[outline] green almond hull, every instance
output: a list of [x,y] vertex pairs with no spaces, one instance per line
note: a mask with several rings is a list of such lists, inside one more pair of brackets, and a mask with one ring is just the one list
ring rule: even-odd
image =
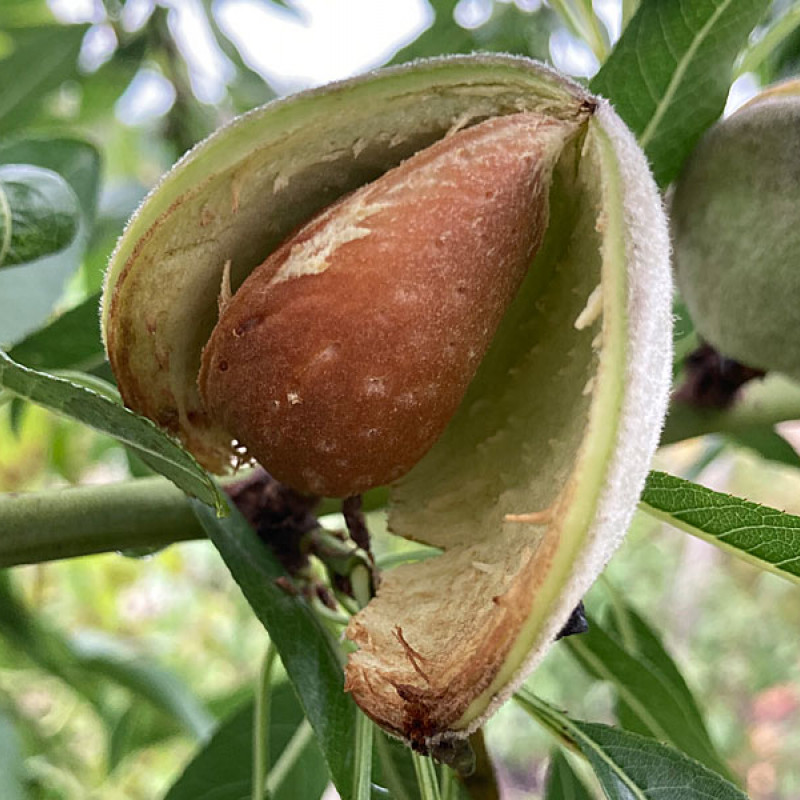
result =
[[473,56],[432,60],[372,74],[273,103],[236,120],[188,153],[149,196],[125,231],[109,268],[103,316],[104,339],[126,403],[175,432],[210,469],[222,469],[230,463],[230,435],[206,416],[195,386],[201,350],[215,323],[223,269],[230,262],[233,290],[296,227],[322,208],[454,130],[494,116],[534,110],[575,124],[554,172],[550,195],[550,222],[544,242],[456,416],[426,457],[392,488],[391,528],[401,535],[442,547],[443,556],[386,573],[377,597],[351,623],[347,633],[359,646],[347,665],[348,688],[365,711],[383,727],[424,750],[444,738],[468,736],[513,690],[536,664],[624,535],[655,448],[666,404],[670,371],[670,285],[666,228],[658,196],[643,156],[610,107],[541,64],[505,56]]

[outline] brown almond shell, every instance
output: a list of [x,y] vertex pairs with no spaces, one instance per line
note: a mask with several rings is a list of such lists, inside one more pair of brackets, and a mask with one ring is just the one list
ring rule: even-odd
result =
[[553,166],[577,125],[530,112],[495,118],[446,137],[315,217],[258,266],[226,305],[204,351],[198,384],[205,407],[273,476],[297,490],[332,497],[351,496],[393,481],[410,470],[439,438],[463,397],[533,259],[547,228],[549,184]]

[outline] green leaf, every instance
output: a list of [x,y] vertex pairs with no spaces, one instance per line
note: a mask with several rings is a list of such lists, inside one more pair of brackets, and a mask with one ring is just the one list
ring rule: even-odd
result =
[[49,324],[31,334],[10,349],[8,355],[14,360],[34,369],[55,370],[72,369],[85,371],[94,368],[104,361],[105,355],[100,335],[99,322],[99,311],[100,293],[90,297],[75,307],[57,317]]
[[382,730],[377,730],[374,739],[374,782],[388,790],[393,800],[419,800],[420,796],[416,775],[410,749],[387,735]]
[[[165,800],[249,800],[251,793],[253,751],[252,746],[254,705],[251,699],[221,724],[208,742],[200,748],[165,796]],[[271,800],[315,799],[321,796],[327,784],[327,772],[323,758],[313,737],[308,737],[297,750],[294,761],[283,775]],[[303,722],[303,712],[289,683],[283,682],[273,687],[271,700],[273,707],[269,732],[269,751],[275,755],[273,765],[278,763]]]
[[559,738],[571,741],[588,760],[609,800],[724,800],[747,800],[746,796],[725,779],[671,747],[640,735],[599,724],[572,720],[535,696],[524,688],[514,697],[528,712]]
[[639,6],[640,0],[622,0],[622,27],[623,31],[626,29],[628,24],[636,12]]
[[573,769],[563,752],[559,749],[554,752],[551,758],[545,793],[544,800],[592,800],[593,797],[577,774]]
[[687,356],[699,346],[699,339],[684,301],[680,298],[676,298],[673,302],[673,380],[679,375]]
[[217,519],[209,509],[195,504],[195,511],[201,524],[219,552],[255,613],[266,629],[296,690],[305,713],[315,733],[337,789],[343,798],[352,798],[355,785],[356,714],[360,713],[350,695],[344,692],[344,678],[340,651],[303,597],[290,595],[276,584],[276,579],[286,577],[282,566],[241,515],[233,507],[227,519]]
[[34,165],[58,173],[67,181],[77,196],[87,221],[91,223],[95,216],[100,183],[101,161],[99,152],[93,144],[81,139],[70,137],[57,137],[38,135],[26,135],[0,144],[0,164],[22,163]]
[[66,250],[40,261],[34,271],[22,267],[0,270],[0,344],[15,342],[43,324],[50,315],[53,306],[63,294],[65,281],[79,266],[95,213],[100,175],[100,155],[94,146],[80,139],[57,137],[28,137],[0,144],[0,163],[27,163],[57,172],[68,182],[79,199],[83,213],[84,221],[76,239]]
[[600,724],[571,721],[572,731],[583,754],[589,761],[607,796],[612,800],[657,800],[709,800],[746,800],[746,796],[725,779],[671,747],[642,736]]
[[14,588],[7,571],[0,571],[0,635],[42,669],[56,675],[85,698],[103,715],[102,691],[106,680],[130,691],[138,703],[144,700],[154,709],[195,737],[202,740],[208,737],[213,726],[213,718],[195,696],[174,674],[155,663],[134,655],[112,638],[84,635],[68,638],[25,604]]
[[684,160],[704,131],[722,113],[732,79],[733,66],[739,52],[747,43],[749,35],[769,5],[769,0],[643,0],[607,61],[591,82],[591,90],[608,98],[638,139],[649,158],[657,183],[667,186],[677,174]]
[[800,583],[800,518],[781,511],[733,496],[717,492],[697,484],[660,472],[650,472],[639,506],[650,515],[716,545],[762,569]]
[[417,777],[421,800],[442,800],[439,785],[438,778],[434,763],[431,757],[423,755],[413,751],[412,758]]
[[800,467],[800,456],[790,443],[771,426],[767,425],[757,425],[727,434],[726,438],[735,445],[752,450],[766,460],[796,468]]
[[0,709],[0,796],[5,800],[25,800],[28,796],[25,786],[25,771],[21,744],[13,720]]
[[[659,673],[662,680],[679,698],[685,714],[687,725],[706,731],[705,722],[695,699],[678,667],[667,652],[659,636],[635,610],[619,598],[614,603],[614,613],[609,622],[609,633],[619,641],[624,642],[627,651]],[[631,709],[622,702],[618,702],[617,707],[623,727],[636,733],[648,733],[638,728]],[[722,771],[727,774],[727,765]]]
[[355,759],[354,782],[354,800],[370,800],[372,792],[373,754],[373,748],[375,725],[365,714],[356,714],[356,721],[354,761]]
[[48,8],[47,0],[4,0],[0,5],[0,30],[18,27],[27,27],[54,22],[52,11]]
[[83,247],[83,236],[79,233],[78,237],[67,249],[39,261],[33,270],[24,265],[0,269],[0,348],[15,343],[43,325],[51,315],[54,306],[63,295],[68,277],[73,274],[79,265]]
[[76,666],[70,643],[62,634],[29,609],[15,589],[8,570],[0,570],[0,636],[5,642],[18,650],[40,668],[60,678],[99,710],[101,706],[100,699],[100,685]]
[[738,65],[737,74],[741,75],[748,72],[757,72],[763,80],[770,81],[769,70],[764,69],[765,65],[791,36],[800,28],[800,6],[795,4],[789,6],[781,16],[774,20],[766,31],[753,43],[748,47]]
[[600,63],[604,62],[608,54],[609,44],[608,32],[600,22],[598,17],[594,11],[591,0],[550,0],[550,4],[560,15],[569,31],[577,38],[586,44]]
[[80,217],[80,209],[78,200],[68,183],[56,172],[25,164],[0,166],[0,267],[17,265],[36,260],[66,248],[77,235]]
[[39,27],[16,29],[13,34],[13,50],[0,61],[0,86],[4,87],[0,95],[0,133],[4,134],[27,124],[36,114],[46,94],[66,81],[78,76],[77,58],[88,25],[46,25]]
[[[110,733],[107,751],[108,771],[112,772],[129,754],[146,747],[160,746],[167,739],[175,737],[181,733],[181,728],[174,718],[166,715],[148,703],[142,703],[136,697],[116,718],[109,727]],[[231,692],[207,699],[205,705],[215,720],[228,718],[252,697],[252,687],[240,686]],[[201,748],[205,746],[206,742],[202,743]]]
[[33,370],[16,363],[0,349],[0,385],[18,396],[112,436],[131,448],[151,466],[189,494],[216,508],[220,514],[226,506],[222,494],[212,479],[187,451],[149,420],[94,392],[64,379]]
[[[677,670],[666,652],[661,647],[656,664],[643,654],[627,651],[616,638],[608,634],[595,619],[589,619],[589,631],[580,636],[570,637],[564,641],[570,652],[589,674],[614,686],[620,705],[620,722],[631,730],[671,744],[716,772],[732,778],[727,766],[715,750],[693,697],[683,680],[674,681]],[[657,664],[671,664],[666,674]],[[650,654],[654,653],[656,643],[650,638]]]
[[193,693],[176,675],[153,662],[132,654],[118,643],[109,638],[84,636],[72,638],[70,648],[76,661],[82,670],[90,672],[93,676],[106,678],[132,692],[139,701],[145,700],[162,713],[176,722],[189,734],[202,741],[209,737],[214,725],[213,718]]
[[109,774],[118,768],[127,756],[144,747],[162,743],[166,739],[180,734],[179,727],[147,704],[142,703],[135,699],[114,721],[107,723],[108,733],[106,752],[107,767]]
[[477,50],[518,54],[544,60],[549,59],[549,40],[559,21],[558,15],[545,5],[532,11],[523,10],[514,4],[494,3],[489,19],[478,27],[469,29],[461,27],[454,18],[454,11],[458,3],[453,0],[439,0],[433,4],[435,11],[434,23],[416,39],[396,53],[391,63],[404,63],[420,58],[449,54],[470,53]]
[[[163,735],[174,735],[182,730],[200,739],[207,738],[214,720],[188,688],[170,672],[156,664],[135,656],[112,639],[94,640],[85,636],[68,638],[25,604],[14,590],[7,571],[0,571],[0,637],[17,652],[23,655],[37,666],[62,680],[90,704],[111,729],[109,755],[112,768],[124,753],[119,751],[126,746],[123,741],[132,730],[130,714],[115,720],[106,701],[107,691],[111,684],[128,690],[133,698],[131,706],[137,710],[136,719],[144,718],[150,721],[149,731],[160,729]],[[0,787],[2,787],[2,759],[0,755]],[[149,743],[146,738],[139,746]]]
[[407,46],[399,50],[394,56],[391,63],[406,63],[415,59],[437,55],[469,52],[471,37],[468,31],[460,26],[455,20],[454,15],[455,8],[458,4],[458,0],[435,0],[431,3],[434,13],[434,19],[432,24]]
[[[609,621],[609,632],[619,640],[625,642],[626,649],[658,670],[663,680],[672,687],[676,694],[681,696],[688,723],[706,726],[698,706],[679,669],[667,652],[659,636],[635,610],[621,601],[621,605],[615,604],[615,613]],[[633,728],[629,728],[635,732],[640,732]]]
[[98,69],[90,74],[81,76],[80,87],[80,121],[85,125],[106,125],[117,101],[128,87],[140,68],[147,54],[148,39],[146,26],[131,38],[119,45],[109,60]]

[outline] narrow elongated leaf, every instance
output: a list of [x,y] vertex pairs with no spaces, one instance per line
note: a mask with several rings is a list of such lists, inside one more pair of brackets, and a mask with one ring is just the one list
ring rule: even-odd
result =
[[355,762],[354,783],[354,800],[370,800],[372,792],[373,758],[373,746],[375,727],[372,721],[363,714],[356,715],[355,746],[354,758]]
[[210,30],[218,47],[233,64],[235,68],[235,76],[233,82],[228,84],[228,90],[238,110],[245,111],[262,104],[275,97],[276,93],[264,77],[250,67],[242,56],[235,42],[219,24],[213,12],[214,0],[202,0]]
[[797,468],[800,467],[800,456],[790,443],[770,425],[754,426],[731,433],[726,436],[731,442],[742,447],[752,450],[765,459],[780,464]]
[[[134,694],[133,701],[112,721],[107,751],[108,771],[112,773],[128,755],[140,749],[158,746],[166,740],[181,734],[181,727],[175,719],[166,715],[151,705],[141,702]],[[206,707],[215,720],[229,718],[252,697],[252,688],[245,685],[225,694],[210,698],[206,701]],[[218,729],[219,722],[212,733]],[[203,749],[205,742],[199,746]]]
[[29,164],[56,172],[64,178],[78,197],[84,215],[90,223],[93,219],[96,211],[100,180],[101,163],[100,154],[94,145],[84,140],[71,137],[56,137],[40,135],[27,135],[23,138],[14,138],[0,144],[0,164]]
[[33,612],[20,598],[9,578],[9,573],[0,571],[0,636],[39,667],[61,679],[91,703],[102,716],[107,718],[102,694],[109,683],[127,689],[139,704],[145,703],[179,728],[201,740],[209,736],[214,722],[213,718],[191,691],[172,673],[155,663],[134,655],[111,638],[98,639],[85,636],[68,638]]
[[139,416],[101,395],[64,379],[33,370],[16,363],[0,349],[0,385],[23,398],[110,435],[130,447],[153,467],[187,493],[216,508],[221,513],[226,506],[221,493],[211,478],[183,448],[149,420]]
[[83,248],[83,237],[80,232],[75,241],[66,249],[37,262],[35,269],[29,269],[27,265],[0,269],[0,347],[7,347],[20,340],[44,324],[52,314],[53,307],[63,295],[66,282],[79,266]]
[[30,164],[57,172],[68,182],[80,201],[84,222],[75,240],[67,249],[38,262],[34,271],[23,267],[0,270],[0,346],[16,342],[45,323],[51,313],[53,306],[63,294],[65,282],[80,264],[96,208],[100,173],[100,157],[96,148],[88,142],[73,138],[26,135],[24,139],[13,139],[0,144],[0,164],[17,163]]
[[[578,637],[571,637],[564,641],[570,652],[589,674],[614,686],[621,705],[620,722],[634,731],[671,744],[711,769],[731,779],[728,768],[713,746],[695,702],[684,681],[677,685],[644,655],[627,652],[616,638],[608,634],[595,619],[590,619],[588,632]],[[671,661],[662,648],[661,661]]]
[[[612,617],[608,627],[609,633],[619,641],[624,641],[629,652],[648,663],[659,672],[662,678],[675,692],[683,698],[682,704],[687,718],[687,724],[700,724],[705,730],[705,722],[694,697],[677,666],[667,652],[658,635],[634,609],[627,605],[623,605],[625,633],[623,633],[616,616]],[[641,732],[631,726],[633,732]]]
[[747,49],[738,65],[737,71],[739,75],[749,72],[757,72],[763,83],[769,83],[773,78],[768,63],[773,60],[775,54],[800,26],[800,6],[794,4],[789,6],[781,16],[774,20],[762,36]]
[[455,8],[458,4],[458,0],[435,0],[431,4],[434,14],[433,23],[413,41],[398,51],[392,59],[392,63],[406,63],[417,58],[422,58],[445,53],[459,53],[468,52],[473,40],[469,31],[461,26],[455,21],[454,14]]
[[597,723],[571,722],[577,732],[576,740],[583,754],[587,757],[607,796],[612,800],[701,800],[745,800],[746,796],[727,780],[671,747],[642,736]]
[[[220,725],[208,743],[201,747],[165,796],[165,800],[249,800],[251,793],[253,750],[252,746],[254,705],[250,700]],[[278,784],[271,800],[315,800],[321,796],[327,784],[327,769],[315,739],[311,737],[297,748],[295,760]],[[273,687],[272,699],[273,711],[269,732],[269,749],[273,756],[272,765],[279,761],[303,722],[304,716],[293,690],[288,683],[284,682]]]
[[19,27],[25,27],[53,22],[53,15],[46,0],[4,0],[0,5],[0,29],[4,29]]
[[153,746],[179,734],[180,730],[179,726],[146,704],[141,703],[136,699],[114,720],[107,724],[108,732],[106,755],[108,772],[113,772],[124,760],[129,755],[145,746]]
[[99,684],[76,666],[74,655],[67,639],[28,608],[15,589],[8,570],[1,570],[0,575],[0,635],[5,643],[16,649],[40,668],[51,673],[61,679],[98,709],[100,708]]
[[639,506],[649,514],[716,545],[761,568],[795,581],[800,581],[800,517],[729,495],[721,493],[668,474],[654,471],[650,473]]
[[420,795],[410,749],[388,736],[382,731],[378,730],[375,735],[374,744],[374,779],[377,784],[387,789],[394,800],[420,800]]
[[727,780],[671,747],[642,736],[605,725],[572,720],[535,696],[528,689],[523,689],[514,697],[528,712],[558,737],[572,741],[588,760],[609,800],[719,800],[747,800],[746,796]]
[[545,791],[545,800],[593,800],[593,797],[571,766],[561,750],[556,750],[551,759]]
[[96,677],[104,677],[131,691],[139,701],[145,700],[168,717],[173,719],[187,732],[202,741],[209,737],[214,726],[214,720],[204,706],[176,675],[155,663],[133,655],[113,640],[84,637],[75,637],[69,645],[78,666]]
[[8,354],[12,359],[31,368],[49,370],[61,370],[66,369],[85,370],[92,369],[104,361],[105,355],[99,331],[99,293],[88,298],[77,306],[59,316],[47,325],[31,334],[11,348]]
[[608,59],[591,83],[591,90],[610,99],[619,114],[637,136],[650,161],[656,179],[662,187],[670,183],[701,134],[722,113],[732,79],[732,70],[737,55],[747,43],[749,35],[769,5],[769,0],[643,0]]
[[431,4],[436,12],[433,24],[412,42],[395,54],[392,63],[406,63],[415,59],[445,54],[468,53],[478,51],[502,52],[528,56],[545,61],[549,56],[549,42],[551,33],[557,28],[559,21],[558,15],[545,4],[534,10],[523,10],[514,4],[495,3],[488,19],[477,27],[466,28],[459,25],[454,16],[454,10],[458,3],[454,0],[439,0]]
[[623,32],[638,8],[639,4],[639,0],[622,0],[622,26]]
[[0,267],[17,265],[36,260],[66,248],[76,236],[80,219],[80,208],[78,199],[68,183],[58,174],[50,170],[25,164],[0,166]]
[[77,59],[84,34],[89,27],[85,25],[48,25],[40,27],[22,28],[14,30],[13,49],[8,56],[0,61],[0,86],[4,87],[0,95],[0,134],[25,125],[35,114],[46,94],[65,81],[78,75]]
[[68,137],[33,136],[22,139],[14,138],[0,144],[0,164],[28,164],[57,173],[66,181],[78,197],[84,215],[91,220],[96,210],[100,176],[100,156],[96,147],[85,140]]
[[0,709],[0,796],[5,800],[25,800],[28,796],[25,784],[25,772],[21,744],[13,720]]
[[276,584],[276,580],[287,575],[281,565],[241,515],[234,508],[226,519],[217,519],[208,508],[195,504],[195,510],[201,524],[219,552],[255,613],[267,630],[297,693],[305,713],[313,728],[337,789],[343,798],[352,798],[355,775],[354,757],[357,707],[351,697],[344,692],[344,678],[340,652],[303,597],[290,595]]

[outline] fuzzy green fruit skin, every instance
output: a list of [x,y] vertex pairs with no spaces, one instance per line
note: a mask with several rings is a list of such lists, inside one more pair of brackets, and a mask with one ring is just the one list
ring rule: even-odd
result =
[[777,94],[755,102],[711,128],[694,151],[675,188],[671,221],[677,282],[699,333],[724,355],[756,368],[781,372],[800,379],[800,213],[800,95]]

